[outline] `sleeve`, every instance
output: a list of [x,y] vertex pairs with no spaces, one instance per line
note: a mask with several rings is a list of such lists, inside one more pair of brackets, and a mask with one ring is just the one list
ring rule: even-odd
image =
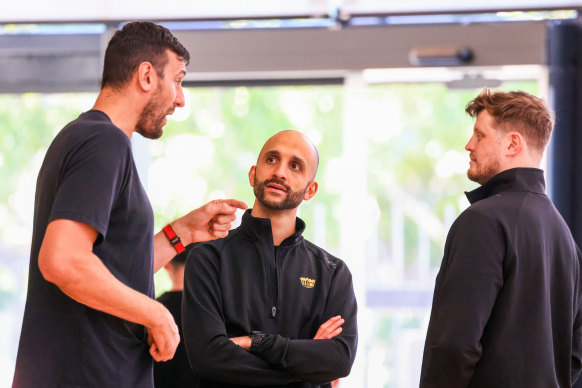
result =
[[582,252],[577,247],[578,265],[578,272],[576,288],[577,292],[577,304],[578,306],[575,312],[572,340],[571,381],[573,384],[577,381],[575,388],[582,387],[582,379],[580,379],[580,374],[582,367],[582,298],[579,296],[582,291],[580,288],[581,280],[580,276],[582,275],[580,272],[582,269]]
[[110,130],[96,131],[72,151],[64,161],[60,177],[61,180],[50,217],[50,221],[57,219],[68,219],[85,223],[96,229],[101,234],[99,241],[106,235],[110,214],[116,198],[122,189],[128,173],[128,167],[132,161],[130,143],[123,133],[116,129]]
[[503,260],[505,253],[505,236],[500,224],[489,214],[470,208],[462,214],[452,227],[447,240],[444,256],[436,282],[430,321],[427,334],[421,372],[420,388],[439,387],[466,387],[471,379],[476,365],[482,354],[481,337],[489,318],[497,296],[503,284]]
[[221,301],[222,300],[219,282],[219,255],[210,245],[202,244],[194,248],[188,257],[185,269],[184,288],[182,306],[182,320],[184,341],[191,367],[195,374],[205,379],[227,383],[246,385],[283,385],[300,380],[288,373],[274,368],[264,360],[233,343],[227,335]]
[[339,262],[335,272],[323,317],[323,323],[334,316],[341,315],[345,321],[342,327],[342,332],[337,336],[328,340],[298,339],[291,339],[276,335],[266,335],[259,345],[251,351],[273,365],[286,371],[302,380],[319,384],[331,381],[349,374],[356,355],[357,343],[357,305],[352,283],[351,274],[344,262]]

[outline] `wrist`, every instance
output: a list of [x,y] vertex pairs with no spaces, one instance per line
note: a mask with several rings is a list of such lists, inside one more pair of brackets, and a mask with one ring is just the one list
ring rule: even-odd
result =
[[191,229],[188,225],[183,219],[185,217],[181,217],[169,223],[180,238],[184,246],[186,246],[194,242]]
[[137,322],[142,324],[149,329],[155,330],[162,326],[166,316],[169,312],[165,306],[159,302],[153,299],[148,298],[150,302],[149,302],[147,307],[143,309],[145,314],[145,318],[144,322]]
[[182,239],[179,233],[174,228],[175,222],[174,225],[171,223],[163,227],[162,230],[168,240],[177,252],[179,254],[185,251],[185,243]]
[[248,349],[252,352],[258,351],[260,349],[263,342],[265,338],[266,334],[258,331],[252,331],[250,335],[250,349]]

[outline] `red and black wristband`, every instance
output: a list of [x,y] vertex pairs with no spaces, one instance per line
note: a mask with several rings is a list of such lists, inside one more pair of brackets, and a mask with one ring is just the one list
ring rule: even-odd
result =
[[178,253],[181,253],[185,251],[185,249],[181,241],[181,240],[176,234],[170,225],[171,224],[168,224],[162,229],[167,237]]

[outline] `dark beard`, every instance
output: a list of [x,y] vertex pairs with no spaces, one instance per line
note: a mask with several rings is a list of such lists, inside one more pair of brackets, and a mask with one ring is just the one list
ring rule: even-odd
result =
[[156,102],[161,94],[160,87],[148,102],[142,111],[136,125],[136,131],[146,138],[153,139],[157,139],[161,137],[163,133],[163,122],[166,115],[161,115],[160,117],[156,117],[157,113],[162,111],[161,106]]
[[[302,201],[308,186],[303,191],[292,191],[289,186],[285,183],[276,179],[268,179],[258,184],[256,177],[255,177],[253,190],[256,198],[263,207],[273,210],[288,210],[297,208]],[[286,197],[281,201],[277,202],[268,200],[265,195],[265,187],[271,183],[275,183],[282,186],[286,189]]]

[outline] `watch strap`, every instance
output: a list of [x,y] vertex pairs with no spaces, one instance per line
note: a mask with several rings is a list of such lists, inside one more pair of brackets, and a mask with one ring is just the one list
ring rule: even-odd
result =
[[170,224],[168,224],[162,229],[167,237],[178,253],[181,253],[185,251],[184,245],[182,244],[181,240],[176,234]]

